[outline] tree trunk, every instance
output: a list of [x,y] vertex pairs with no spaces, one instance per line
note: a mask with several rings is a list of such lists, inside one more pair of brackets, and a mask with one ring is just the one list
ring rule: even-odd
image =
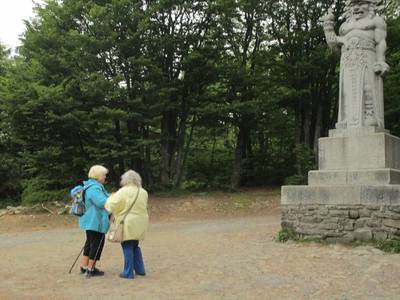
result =
[[196,121],[195,120],[195,115],[193,118],[192,125],[190,131],[189,136],[187,140],[186,145],[183,143],[182,151],[182,155],[178,156],[179,160],[177,166],[174,182],[174,187],[179,187],[181,183],[183,172],[186,163],[188,152],[189,154],[190,146],[192,141],[194,129]]
[[[295,149],[296,161],[297,159],[297,152],[298,146],[299,148],[302,143],[302,119],[301,115],[300,110],[296,110],[295,113]],[[301,168],[300,164],[296,162],[296,174],[300,175],[302,171]]]
[[[188,92],[187,88],[183,85],[181,100],[181,108],[179,116],[180,120],[179,124],[177,140],[176,141],[176,157],[174,157],[173,162],[172,168],[174,172],[173,177],[173,184],[175,188],[180,185],[181,178],[183,171],[184,164],[185,148],[187,129],[187,124],[189,112],[189,105],[187,96]],[[194,123],[193,121],[191,131],[193,130]]]
[[172,184],[171,179],[173,176],[171,167],[175,149],[176,122],[176,118],[175,113],[171,111],[163,112],[163,116],[161,122],[161,168],[160,173],[161,185],[166,186]]
[[[116,140],[118,144],[118,150],[122,150],[123,149],[122,138],[120,122],[119,120],[114,120],[115,128],[115,134]],[[118,167],[119,175],[122,175],[125,171],[125,166],[124,159],[122,155],[118,155]]]
[[[151,169],[151,147],[150,145],[146,145],[141,147],[141,155],[142,169],[143,175],[142,175],[144,183],[151,186],[155,183],[154,182],[153,177]],[[145,125],[142,129],[142,135],[144,139],[148,140],[149,138],[149,127]]]
[[[217,139],[216,128],[214,128],[213,133],[213,141],[211,153],[210,157],[209,168],[207,169],[211,170],[214,170],[215,152],[216,145]],[[211,181],[211,176],[208,176],[208,185],[210,185]]]
[[185,145],[186,133],[186,117],[182,117],[179,126],[177,141],[176,146],[176,156],[174,160],[173,161],[173,166],[172,166],[174,171],[173,178],[173,183],[176,188],[178,184],[179,183],[182,172],[184,156]]
[[246,156],[246,152],[247,142],[249,134],[249,131],[244,124],[246,122],[242,122],[239,126],[239,132],[237,136],[237,140],[234,158],[233,170],[231,178],[231,188],[235,190],[239,188],[241,183],[242,175],[243,160]]
[[304,124],[303,129],[304,143],[305,145],[310,147],[313,143],[311,141],[311,127],[312,111],[310,110],[305,109],[304,114]]
[[316,160],[317,166],[318,164],[318,141],[321,136],[323,128],[323,106],[321,102],[319,101],[318,103],[316,115],[315,131],[314,136],[314,143],[313,148]]
[[161,185],[165,186],[169,184],[170,182],[169,173],[170,175],[170,163],[169,144],[169,140],[170,138],[168,130],[168,113],[164,113],[163,115],[161,127],[161,136],[162,134],[161,141],[161,172],[160,177]]

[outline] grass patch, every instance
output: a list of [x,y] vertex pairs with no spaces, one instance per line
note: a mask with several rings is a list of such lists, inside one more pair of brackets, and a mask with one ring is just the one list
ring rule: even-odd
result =
[[280,230],[276,238],[275,239],[277,242],[284,243],[290,240],[297,241],[299,241],[299,238],[297,234],[294,230],[287,229],[283,229],[281,230]]
[[232,201],[230,202],[234,209],[250,209],[255,200],[251,195],[241,193],[237,193],[232,195]]
[[372,244],[374,247],[388,253],[396,253],[396,254],[400,253],[400,241],[396,240],[387,240],[383,241],[373,241]]

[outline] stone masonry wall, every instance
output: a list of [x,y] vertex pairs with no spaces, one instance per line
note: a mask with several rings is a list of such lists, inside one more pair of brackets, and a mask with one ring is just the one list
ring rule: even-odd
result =
[[321,239],[333,242],[351,242],[356,240],[361,241],[368,241],[372,239],[379,240],[395,239],[400,240],[400,205],[392,206],[394,205],[282,205],[282,228],[293,230],[298,234],[301,239]]

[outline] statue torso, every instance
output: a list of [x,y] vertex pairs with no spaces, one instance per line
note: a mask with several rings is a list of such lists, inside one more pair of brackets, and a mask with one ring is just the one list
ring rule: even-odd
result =
[[[343,23],[340,29],[340,35],[344,38],[343,42],[342,51],[345,52],[375,51],[376,44],[375,39],[375,32],[376,26],[375,19],[365,18],[360,20],[347,22]],[[354,54],[359,55],[360,54]]]
[[373,39],[374,37],[376,27],[376,23],[375,18],[363,18],[363,19],[355,21],[349,21],[342,24],[339,31],[340,36],[345,37],[343,38],[351,37],[357,35],[362,35],[361,37],[369,38]]

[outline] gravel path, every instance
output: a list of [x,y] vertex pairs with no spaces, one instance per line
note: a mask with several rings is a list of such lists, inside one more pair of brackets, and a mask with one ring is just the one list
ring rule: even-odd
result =
[[230,218],[200,221],[166,222],[152,224],[146,240],[142,245],[148,276],[138,277],[131,281],[118,278],[122,262],[120,245],[106,243],[103,259],[100,266],[107,274],[102,278],[84,279],[75,267],[73,274],[66,274],[80,248],[84,238],[82,232],[74,229],[62,229],[28,233],[0,234],[0,299],[272,299],[400,299],[400,256],[384,254],[380,251],[369,247],[351,248],[337,245],[325,246],[317,244],[275,243],[273,238],[279,230],[279,214],[260,217]]

